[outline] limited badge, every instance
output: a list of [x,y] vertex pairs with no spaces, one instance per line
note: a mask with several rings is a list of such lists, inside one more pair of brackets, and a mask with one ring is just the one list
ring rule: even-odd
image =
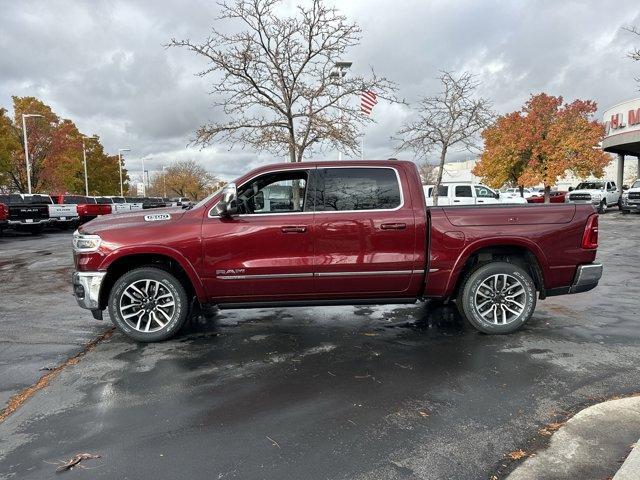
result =
[[167,213],[163,213],[161,214],[153,214],[145,215],[144,220],[149,222],[156,221],[164,221],[169,220],[171,219],[171,215]]

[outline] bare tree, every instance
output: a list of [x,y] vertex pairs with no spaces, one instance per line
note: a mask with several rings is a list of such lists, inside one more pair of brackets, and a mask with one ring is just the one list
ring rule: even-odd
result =
[[213,78],[212,94],[215,106],[220,107],[230,120],[208,124],[198,128],[195,142],[203,146],[217,140],[278,154],[288,154],[291,162],[302,162],[305,152],[312,146],[337,148],[347,153],[358,153],[358,129],[372,119],[361,114],[353,96],[369,89],[382,98],[394,101],[395,84],[371,70],[369,76],[346,76],[336,69],[336,63],[342,59],[350,48],[359,44],[361,29],[356,23],[351,23],[333,7],[326,6],[323,0],[313,0],[309,6],[298,6],[296,15],[284,18],[276,12],[282,0],[231,0],[221,3],[222,12],[219,20],[240,22],[241,28],[238,33],[226,33],[214,28],[210,36],[202,43],[172,39],[168,46],[184,47],[207,59],[208,67],[197,75]]
[[192,200],[199,200],[212,192],[218,188],[219,179],[209,172],[199,164],[192,160],[184,160],[173,163],[164,171],[156,173],[153,177],[147,191],[149,195],[163,196],[167,195],[171,196],[186,197]]
[[[640,48],[635,47],[628,54],[628,56],[632,59],[636,61],[640,61]],[[640,36],[640,28],[636,26],[627,26],[622,28],[628,32],[629,32],[638,36]]]
[[427,162],[429,161],[425,161],[417,166],[418,168],[421,179],[423,185],[429,185],[434,184],[437,180],[437,165]]
[[438,205],[438,188],[442,181],[442,176],[447,153],[452,146],[460,144],[471,150],[476,144],[478,139],[478,133],[490,124],[494,116],[491,107],[491,103],[487,99],[473,97],[478,84],[470,73],[464,73],[456,78],[451,72],[443,71],[439,78],[443,88],[442,92],[435,96],[422,98],[417,110],[418,116],[417,120],[405,124],[398,133],[401,143],[398,150],[413,150],[417,156],[423,157],[435,150],[440,150],[439,165],[433,195],[434,205]]

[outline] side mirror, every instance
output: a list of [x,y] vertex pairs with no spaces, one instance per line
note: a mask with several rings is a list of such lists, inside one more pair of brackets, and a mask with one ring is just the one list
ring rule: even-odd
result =
[[574,189],[575,188],[570,186],[568,189],[569,192],[573,191]]
[[237,189],[235,183],[229,183],[224,187],[221,195],[221,199],[218,203],[215,208],[217,214],[222,218],[229,218],[237,214]]
[[494,198],[496,199],[500,199],[500,192],[496,192],[495,194],[494,192]]
[[629,186],[627,185],[623,185],[622,188],[623,191],[629,190]]

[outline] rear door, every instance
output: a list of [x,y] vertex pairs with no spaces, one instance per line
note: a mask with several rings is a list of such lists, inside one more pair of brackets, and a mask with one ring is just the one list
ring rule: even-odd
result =
[[475,199],[472,187],[471,185],[452,185],[449,190],[453,189],[452,195],[453,195],[452,201],[452,205],[471,205],[475,204]]
[[400,294],[408,289],[412,276],[412,270],[416,262],[416,235],[414,214],[408,192],[403,192],[401,178],[405,173],[390,167],[331,167],[316,169],[314,192],[314,236],[316,291],[320,297],[328,295],[332,297],[381,296]]

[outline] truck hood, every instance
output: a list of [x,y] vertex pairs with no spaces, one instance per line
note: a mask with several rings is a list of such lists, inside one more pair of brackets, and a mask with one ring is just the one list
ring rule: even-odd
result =
[[101,234],[102,232],[128,228],[140,228],[148,226],[159,225],[177,221],[184,215],[185,211],[180,207],[169,207],[165,208],[148,209],[127,213],[113,214],[100,216],[83,225],[78,229],[80,233],[91,234]]
[[593,195],[595,194],[604,195],[605,191],[604,191],[600,189],[581,189],[579,190],[573,190],[570,192],[568,192],[569,195],[574,194],[588,194]]

